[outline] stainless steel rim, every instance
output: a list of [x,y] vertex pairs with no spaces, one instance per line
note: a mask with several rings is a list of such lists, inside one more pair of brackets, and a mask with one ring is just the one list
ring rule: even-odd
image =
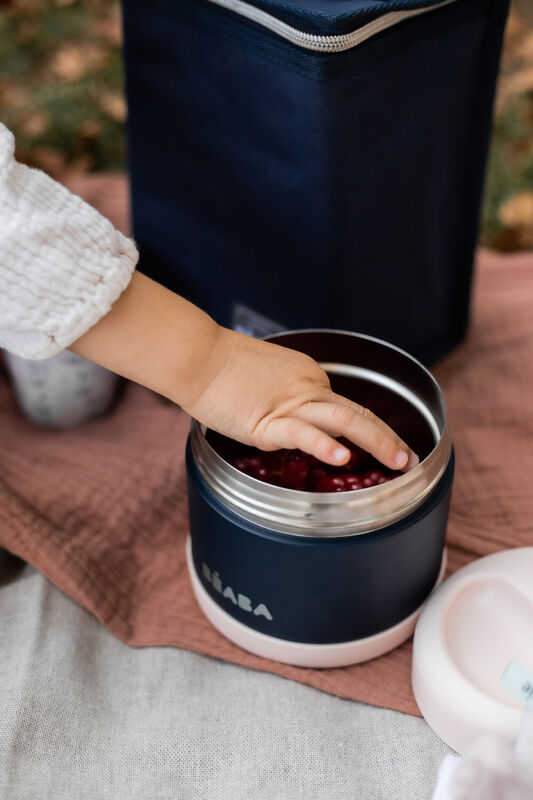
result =
[[[193,458],[200,474],[212,492],[222,504],[242,518],[267,529],[298,536],[331,538],[364,534],[389,526],[415,511],[428,497],[443,475],[449,462],[451,450],[444,399],[436,381],[421,363],[403,351],[376,338],[347,332],[323,330],[324,333],[345,334],[380,345],[405,357],[432,381],[440,402],[438,412],[424,404],[409,388],[381,373],[348,364],[322,363],[327,371],[358,376],[385,386],[413,404],[426,420],[433,433],[435,446],[426,458],[414,469],[391,482],[367,489],[338,493],[314,493],[287,489],[262,482],[239,471],[223,459],[207,441],[205,427],[193,420],[190,439]],[[317,333],[316,330],[287,332],[269,338],[274,340],[288,334]]]

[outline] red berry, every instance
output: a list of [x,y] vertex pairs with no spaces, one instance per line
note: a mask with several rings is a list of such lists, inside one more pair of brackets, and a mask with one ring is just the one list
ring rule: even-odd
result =
[[348,490],[343,478],[340,476],[330,475],[321,479],[317,485],[316,490],[318,492],[339,492]]
[[350,459],[344,466],[345,469],[356,470],[365,465],[369,459],[369,454],[355,444],[343,437],[338,440],[341,444],[350,450]]
[[373,486],[378,485],[385,476],[381,470],[377,469],[372,469],[361,475],[362,482],[364,488],[369,488]]
[[329,474],[327,470],[324,466],[320,467],[317,466],[312,468],[309,472],[308,477],[308,483],[311,490],[316,490],[318,485],[322,479],[328,477]]
[[278,450],[276,451],[261,451],[258,457],[259,457],[262,465],[268,468],[274,472],[279,472],[281,469],[282,455],[282,451]]
[[306,490],[306,481],[309,470],[309,464],[305,455],[297,451],[289,451],[284,460],[281,472],[281,477],[282,485],[288,488],[299,490]]
[[245,473],[249,473],[250,469],[250,458],[234,458],[231,462],[232,466],[241,471]]
[[361,477],[357,475],[353,474],[347,474],[343,475],[343,479],[348,490],[354,490],[363,488],[363,483]]
[[378,481],[385,477],[383,470],[379,469],[373,469],[375,470],[370,470],[366,476],[370,477],[377,482]]
[[272,483],[273,474],[271,470],[267,467],[262,465],[255,468],[251,474],[255,478],[261,480],[265,482]]

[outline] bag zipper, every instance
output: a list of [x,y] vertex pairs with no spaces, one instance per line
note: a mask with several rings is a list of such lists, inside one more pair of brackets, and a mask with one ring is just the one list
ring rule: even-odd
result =
[[376,34],[405,20],[445,6],[458,0],[443,0],[433,5],[421,8],[387,13],[373,20],[355,31],[346,34],[332,35],[320,35],[312,34],[299,30],[268,13],[242,0],[208,0],[213,4],[224,8],[250,20],[266,28],[292,43],[305,49],[327,53],[341,52],[352,48],[365,41]]

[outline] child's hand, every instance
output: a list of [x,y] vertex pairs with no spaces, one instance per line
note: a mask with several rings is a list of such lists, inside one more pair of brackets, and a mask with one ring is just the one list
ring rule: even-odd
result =
[[185,408],[193,417],[213,429],[234,439],[266,451],[284,448],[298,448],[332,465],[341,465],[349,460],[350,452],[331,437],[344,436],[370,453],[391,469],[410,469],[418,463],[418,458],[392,430],[369,410],[332,392],[327,374],[311,357],[279,345],[257,340],[220,327],[218,339],[204,371],[204,381],[197,386],[197,394]]
[[156,391],[180,405],[197,420],[220,433],[264,450],[299,448],[330,464],[343,465],[351,454],[332,437],[344,436],[366,450],[391,469],[410,469],[418,463],[418,458],[390,428],[368,410],[334,393],[325,372],[308,356],[281,346],[254,339],[220,327],[197,307],[136,271],[128,286],[109,313],[71,346],[71,350]]

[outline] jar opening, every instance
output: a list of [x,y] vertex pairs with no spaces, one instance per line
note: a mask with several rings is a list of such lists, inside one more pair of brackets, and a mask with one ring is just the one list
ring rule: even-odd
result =
[[246,447],[194,422],[191,434],[191,446],[194,460],[202,476],[216,496],[237,514],[264,527],[303,536],[338,536],[369,532],[388,525],[412,512],[420,505],[440,480],[450,459],[451,447],[447,431],[445,402],[437,383],[424,366],[399,349],[379,340],[356,334],[329,330],[288,332],[274,337],[277,343],[305,352],[315,358],[328,373],[333,390],[369,408],[394,429],[419,454],[420,464],[414,469],[385,483],[350,491],[326,492],[291,489],[261,481],[235,468],[230,462],[245,455]]

